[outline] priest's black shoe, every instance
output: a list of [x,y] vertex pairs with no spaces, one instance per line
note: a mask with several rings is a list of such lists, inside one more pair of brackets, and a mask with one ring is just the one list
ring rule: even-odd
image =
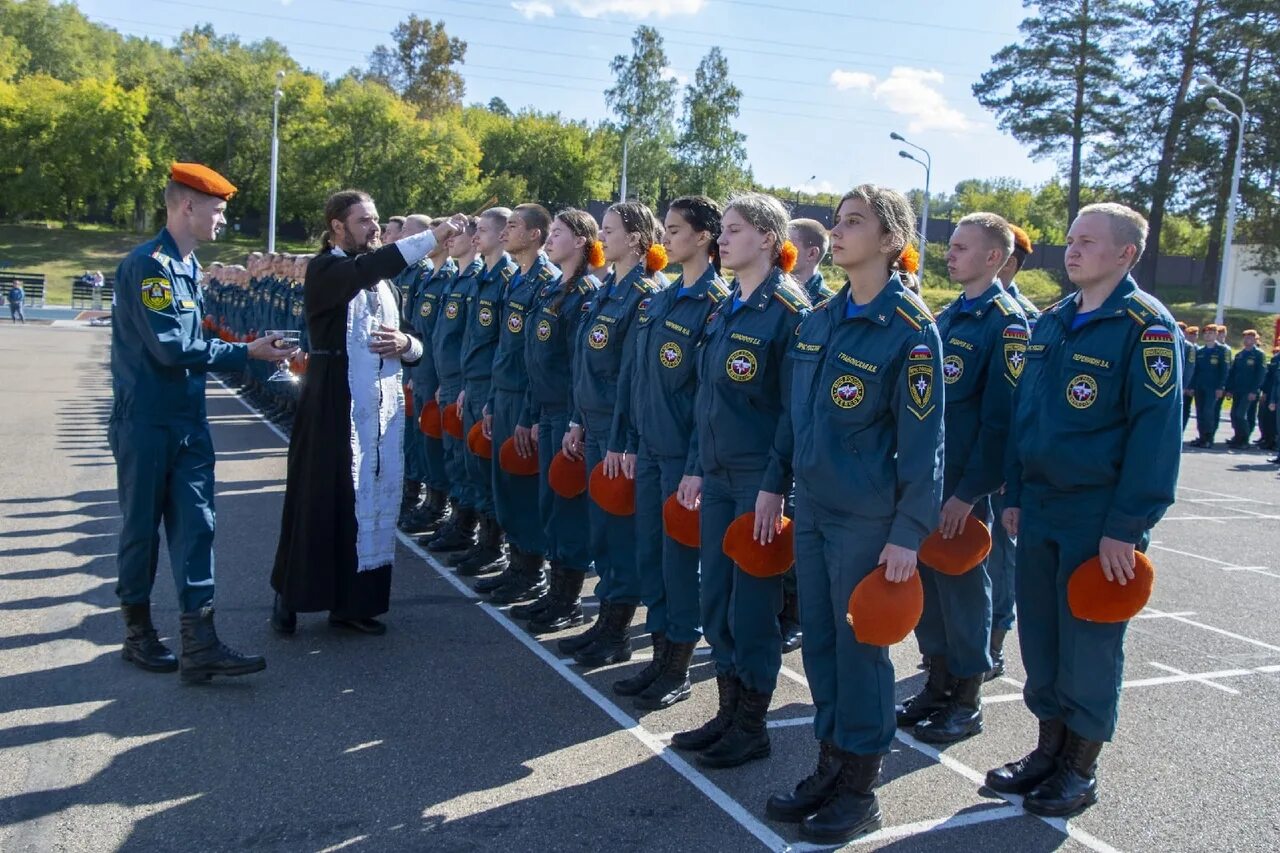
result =
[[596,621],[580,634],[560,639],[557,644],[558,650],[563,654],[573,655],[593,644],[603,628],[604,621],[611,607],[609,601],[600,601]]
[[1057,768],[1057,760],[1066,739],[1066,725],[1061,719],[1039,720],[1039,733],[1037,746],[1032,752],[1017,761],[1003,765],[988,772],[985,778],[986,786],[999,793],[1024,795],[1050,777]]
[[172,652],[159,639],[151,619],[149,601],[138,604],[122,605],[121,609],[126,627],[126,635],[122,650],[122,658],[146,671],[155,672],[172,672],[178,670],[178,661]]
[[804,818],[800,825],[800,835],[806,840],[821,844],[844,844],[859,836],[875,830],[881,826],[882,816],[874,790],[881,773],[882,755],[857,755],[841,751],[839,756],[840,768],[834,793],[814,814]]
[[649,663],[634,675],[614,682],[612,688],[616,694],[624,696],[636,696],[648,687],[659,675],[664,667],[666,648],[665,634],[661,632],[652,632],[651,641],[653,655]]
[[1005,660],[1003,646],[1007,633],[1006,629],[992,628],[989,650],[993,664],[991,669],[984,675],[984,681],[991,681],[1005,675]]
[[629,633],[631,621],[637,609],[635,604],[611,604],[607,612],[601,616],[601,628],[593,643],[575,653],[574,658],[579,665],[586,667],[596,667],[629,661],[632,655],[632,647]]
[[947,705],[916,725],[913,730],[914,737],[931,744],[948,744],[957,742],[982,732],[983,726],[980,692],[985,676],[980,674],[975,676],[957,679]]
[[330,615],[328,621],[330,626],[342,629],[375,636],[386,634],[386,625],[375,618],[361,617],[350,618]]
[[180,662],[181,678],[184,682],[207,682],[214,676],[237,676],[263,671],[266,666],[265,658],[257,655],[243,655],[223,644],[217,636],[214,624],[214,608],[210,605],[193,612],[181,614],[182,653]]
[[735,715],[742,690],[742,685],[734,675],[717,674],[718,708],[716,714],[707,722],[695,729],[676,733],[672,738],[672,746],[678,749],[690,751],[702,751],[716,743],[731,726]]
[[921,692],[898,706],[895,711],[896,721],[899,727],[911,727],[915,725],[946,706],[950,698],[952,680],[947,668],[945,656],[930,656],[926,661],[927,680]]
[[1064,746],[1058,760],[1055,772],[1026,795],[1023,804],[1024,810],[1042,817],[1069,817],[1077,814],[1098,801],[1098,791],[1096,779],[1096,765],[1103,743],[1085,738],[1068,729]]
[[820,742],[817,766],[811,774],[800,781],[790,794],[776,794],[769,797],[766,804],[766,814],[773,820],[789,823],[798,823],[816,812],[835,792],[841,767],[839,752],[832,742],[824,740]]
[[766,716],[773,692],[755,692],[742,685],[732,724],[716,742],[701,752],[697,761],[704,766],[714,768],[731,768],[771,755],[771,744],[766,725]]
[[691,684],[689,678],[689,668],[697,643],[676,643],[668,640],[665,651],[663,668],[656,679],[636,697],[633,704],[638,710],[656,710],[663,709],[689,698],[691,694]]
[[803,636],[800,620],[798,596],[795,592],[784,591],[783,606],[779,616],[779,620],[782,637],[782,650],[784,654],[795,651],[802,646]]
[[285,635],[293,635],[296,630],[296,612],[285,609],[281,596],[277,593],[274,598],[270,623],[273,630],[277,633]]
[[553,582],[547,607],[531,619],[527,626],[528,630],[535,635],[558,632],[587,623],[587,618],[583,610],[580,594],[585,580],[585,573],[561,567],[559,571],[559,586]]

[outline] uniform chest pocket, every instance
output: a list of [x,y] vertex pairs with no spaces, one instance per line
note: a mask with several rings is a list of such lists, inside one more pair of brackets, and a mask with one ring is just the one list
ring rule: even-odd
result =
[[953,335],[948,337],[945,343],[942,367],[942,378],[949,397],[962,398],[968,395],[976,386],[978,378],[981,374],[987,358],[986,348],[982,341],[965,335]]
[[716,349],[723,357],[719,366],[712,360],[707,367],[713,371],[720,369],[722,380],[732,386],[747,388],[756,387],[762,384],[770,366],[770,351],[766,342],[753,343],[730,337],[723,341]]
[[829,353],[813,392],[818,396],[816,409],[837,423],[848,426],[854,426],[870,421],[886,403],[885,396],[887,390],[884,380],[884,367],[868,363],[838,350]]
[[1120,400],[1124,375],[1118,368],[1118,360],[1112,355],[1095,355],[1075,351],[1064,357],[1057,377],[1061,387],[1057,390],[1068,417],[1079,419],[1091,419],[1100,411],[1114,406]]

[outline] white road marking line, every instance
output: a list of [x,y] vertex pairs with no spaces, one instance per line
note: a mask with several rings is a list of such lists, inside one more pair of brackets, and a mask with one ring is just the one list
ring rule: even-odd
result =
[[[1227,498],[1243,502],[1256,503],[1268,506],[1276,506],[1265,501],[1258,500],[1231,494],[1217,492],[1185,486],[1177,486],[1178,490],[1196,492],[1209,495],[1220,498]],[[1201,499],[1188,499],[1189,501],[1194,502]]]
[[1142,613],[1132,618],[1136,620],[1147,620],[1168,618],[1176,616],[1189,616],[1196,615],[1196,611],[1183,611],[1172,613]]
[[1182,617],[1160,611],[1154,608],[1148,607],[1147,611],[1168,616],[1171,620],[1192,626],[1275,652],[1280,652],[1280,646],[1267,643],[1216,627]]
[[[1231,694],[1239,695],[1239,691],[1214,683],[1213,679],[1231,678],[1259,674],[1267,674],[1280,671],[1280,665],[1268,666],[1256,668],[1239,668],[1197,673],[1191,673],[1153,662],[1152,666],[1174,674],[1162,676],[1122,681],[1122,689],[1127,689],[1193,682],[1199,682]],[[999,704],[1022,700],[1022,693],[1007,693],[981,697],[983,704]]]
[[1187,677],[1188,679],[1222,691],[1232,695],[1240,695],[1239,691],[1224,685],[1219,684],[1212,680],[1206,675],[1197,676],[1173,667],[1155,662],[1149,662],[1151,666],[1174,674],[1174,675]]
[[1184,556],[1202,560],[1226,568],[1234,569],[1243,568],[1235,564],[1214,558],[1164,546],[1153,542],[1148,546],[1155,549],[1177,554]]
[[958,814],[947,818],[928,820],[879,830],[873,833],[855,839],[851,844],[856,846],[912,837],[924,833],[945,829],[966,827],[991,822],[1029,816],[1020,807],[1011,805],[1002,807],[990,807]]
[[1245,520],[1249,521],[1266,520],[1275,520],[1280,519],[1280,515],[1239,515],[1235,516],[1167,516],[1161,520],[1161,524],[1168,522],[1191,521],[1208,521],[1221,524],[1230,521],[1238,521]]

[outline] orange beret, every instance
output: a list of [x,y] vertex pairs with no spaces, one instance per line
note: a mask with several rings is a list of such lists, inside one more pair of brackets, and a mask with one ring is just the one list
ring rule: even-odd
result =
[[482,421],[476,421],[468,433],[467,446],[473,455],[483,459],[491,459],[493,450],[492,442],[490,438],[484,436]]
[[412,390],[408,386],[404,386],[405,404],[405,409],[406,417],[411,418],[414,407],[414,400]]
[[886,566],[880,565],[855,586],[848,602],[846,618],[858,642],[875,646],[891,646],[905,639],[919,623],[923,610],[923,588],[918,571],[906,581],[894,584],[886,579]]
[[1192,325],[1194,326],[1187,326],[1185,331],[1189,334],[1198,334],[1200,331],[1200,327]]
[[1103,623],[1115,623],[1129,620],[1143,609],[1150,597],[1154,582],[1154,566],[1143,552],[1135,552],[1135,577],[1124,585],[1108,581],[1103,573],[1100,558],[1096,556],[1085,562],[1074,570],[1067,584],[1068,604],[1073,615],[1079,620]]
[[173,163],[171,169],[171,179],[175,182],[191,188],[205,194],[228,201],[236,192],[237,188],[221,175],[208,167],[197,163]]
[[736,518],[727,529],[722,540],[722,549],[744,572],[755,577],[766,578],[784,574],[794,563],[794,526],[790,518],[783,518],[781,531],[770,544],[762,545],[753,538],[754,512],[747,512]]
[[604,511],[617,516],[632,516],[635,510],[635,494],[634,481],[621,474],[611,479],[605,476],[603,460],[595,466],[591,473],[589,483],[589,492],[591,497]]
[[687,547],[696,548],[700,547],[700,512],[696,510],[688,510],[677,500],[677,496],[674,492],[665,502],[663,506],[663,522],[666,535],[678,543]]
[[1021,227],[1012,224],[1010,227],[1013,233],[1015,250],[1021,251],[1024,256],[1029,255],[1033,253],[1033,248],[1028,234]]
[[508,437],[500,447],[499,458],[500,467],[504,472],[517,476],[537,476],[539,472],[539,461],[535,446],[533,455],[526,457],[520,456],[516,449],[514,437]]
[[921,545],[918,554],[919,561],[943,574],[952,575],[962,575],[979,565],[990,553],[992,542],[990,531],[984,523],[971,516],[966,521],[963,532],[949,540],[943,539],[939,531],[935,530]]
[[442,438],[442,431],[443,427],[440,408],[437,401],[433,398],[429,398],[423,408],[419,418],[419,430],[428,437],[438,439]]
[[565,499],[575,498],[587,491],[587,476],[585,460],[581,458],[575,460],[568,457],[562,452],[558,452],[549,465],[548,476],[548,484],[556,494]]
[[1242,336],[1251,336],[1258,337],[1258,332],[1253,329],[1247,329],[1242,332]]
[[463,424],[461,416],[456,403],[450,403],[444,409],[442,415],[442,423],[443,431],[456,439],[463,439]]

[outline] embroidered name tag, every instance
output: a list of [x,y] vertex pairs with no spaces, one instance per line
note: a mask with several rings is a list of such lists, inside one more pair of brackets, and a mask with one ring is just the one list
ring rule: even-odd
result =
[[692,334],[691,330],[676,323],[670,320],[665,320],[663,325],[667,328],[687,336]]
[[838,360],[872,374],[878,374],[879,366],[862,361],[841,351],[837,356]]
[[759,339],[735,332],[728,336],[733,340],[739,341],[757,346],[761,346],[763,342]]
[[1078,362],[1105,369],[1110,369],[1111,363],[1107,360],[1086,355],[1079,353],[1073,353],[1072,357],[1072,361]]

